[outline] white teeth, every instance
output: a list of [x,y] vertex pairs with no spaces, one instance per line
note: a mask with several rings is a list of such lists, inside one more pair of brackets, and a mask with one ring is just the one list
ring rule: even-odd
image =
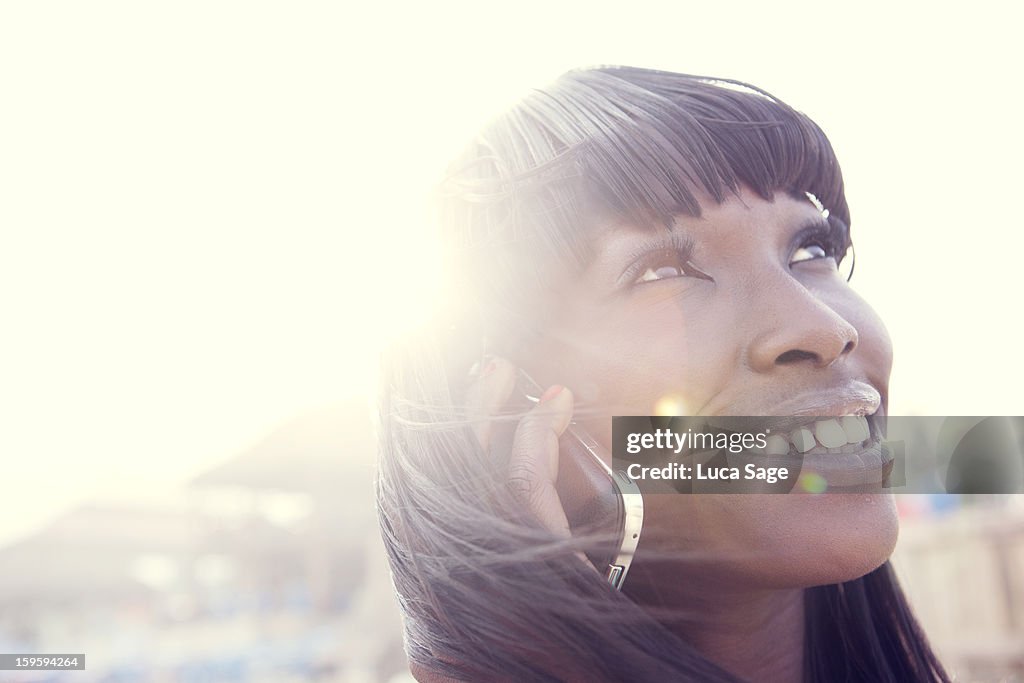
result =
[[791,435],[792,441],[797,450],[802,453],[809,451],[816,445],[814,437],[811,432],[811,431],[805,428],[799,428],[794,430]]
[[827,448],[838,448],[847,444],[847,434],[837,421],[832,419],[815,422],[814,431],[817,441],[823,446]]
[[841,424],[849,443],[859,443],[868,439],[870,435],[868,423],[865,417],[859,416],[844,416],[841,420]]
[[845,416],[840,418],[828,418],[786,433],[772,434],[767,437],[765,452],[769,455],[784,455],[789,453],[791,443],[798,453],[806,453],[819,446],[831,453],[853,453],[859,451],[861,443],[871,438],[868,420],[862,416]]
[[771,434],[767,439],[766,452],[770,455],[786,455],[789,451],[789,443],[785,437],[775,434]]

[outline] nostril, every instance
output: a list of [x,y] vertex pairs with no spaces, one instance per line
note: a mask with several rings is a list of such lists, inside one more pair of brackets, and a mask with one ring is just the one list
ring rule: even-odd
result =
[[847,342],[842,351],[841,355],[845,355],[849,353],[853,350],[855,346],[855,342],[851,340]]
[[776,359],[776,364],[781,365],[794,363],[806,360],[817,361],[818,357],[817,354],[801,350],[790,350],[779,355]]

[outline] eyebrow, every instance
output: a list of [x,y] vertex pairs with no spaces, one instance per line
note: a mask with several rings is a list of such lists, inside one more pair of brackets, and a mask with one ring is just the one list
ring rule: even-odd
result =
[[816,219],[810,219],[806,221],[795,231],[794,236],[798,237],[815,232],[824,232],[833,237],[841,238],[844,245],[850,245],[852,241],[849,227],[845,222],[838,218],[830,215],[829,217],[822,216]]
[[646,233],[638,239],[629,240],[626,256],[631,263],[648,252],[659,249],[674,249],[680,251],[692,251],[696,243],[695,237],[686,230],[675,230],[667,233]]
[[797,236],[815,230],[832,230],[838,228],[831,221],[823,216],[813,218],[809,218],[798,223],[796,228],[792,234]]

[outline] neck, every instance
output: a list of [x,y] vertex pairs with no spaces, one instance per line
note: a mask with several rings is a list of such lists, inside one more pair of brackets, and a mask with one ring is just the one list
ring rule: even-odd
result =
[[741,678],[769,683],[799,683],[803,680],[805,619],[804,612],[804,590],[799,588],[767,590],[740,594],[710,596],[694,621],[678,625],[675,629],[679,636],[692,644],[712,661]]
[[666,594],[664,590],[638,601],[659,607],[655,611],[671,605],[683,607],[687,616],[683,619],[664,624],[714,663],[742,679],[770,683],[802,683],[804,672],[804,631],[805,627],[804,592],[803,588],[760,589],[725,587],[719,585],[712,588],[704,586],[707,590],[686,591],[686,596]]

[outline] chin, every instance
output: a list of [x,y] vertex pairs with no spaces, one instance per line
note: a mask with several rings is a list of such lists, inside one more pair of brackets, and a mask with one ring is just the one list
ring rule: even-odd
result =
[[801,513],[797,511],[789,518],[788,533],[778,540],[788,558],[782,563],[787,569],[776,576],[780,584],[806,587],[844,582],[859,578],[879,567],[892,555],[898,536],[899,526],[894,497],[890,494],[828,494],[815,498]]
[[[898,536],[898,518],[892,494],[831,494],[813,495],[654,495],[645,501],[650,525],[646,526],[631,577],[633,594],[657,604],[666,601],[669,594],[679,593],[679,604],[721,586],[761,588],[804,588],[853,580],[873,571],[890,557]],[[657,586],[657,590],[647,590],[644,585]]]

